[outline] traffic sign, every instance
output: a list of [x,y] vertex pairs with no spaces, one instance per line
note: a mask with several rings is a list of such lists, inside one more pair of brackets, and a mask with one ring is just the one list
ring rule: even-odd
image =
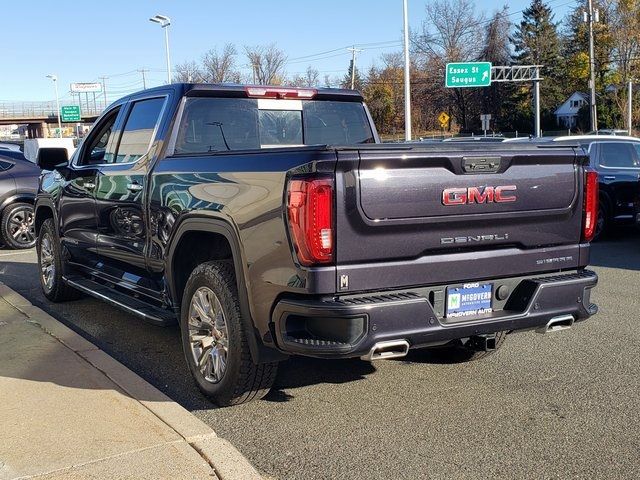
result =
[[102,92],[102,84],[97,82],[95,83],[89,83],[83,82],[85,83],[71,83],[70,88],[71,92],[78,93],[91,93]]
[[465,62],[461,63],[448,63],[446,66],[446,88],[452,88],[486,87],[491,85],[491,74],[492,64],[489,62]]
[[491,114],[482,114],[480,116],[482,124],[482,130],[485,131],[490,130],[490,122],[492,117]]
[[81,117],[80,106],[76,105],[69,105],[65,106],[61,106],[60,112],[61,122],[81,122]]
[[441,112],[439,116],[438,115],[438,120],[442,128],[444,128],[447,126],[450,119],[450,116],[445,112]]

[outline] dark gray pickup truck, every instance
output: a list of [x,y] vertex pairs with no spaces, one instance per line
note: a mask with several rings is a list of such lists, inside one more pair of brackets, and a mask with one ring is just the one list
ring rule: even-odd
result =
[[381,145],[360,94],[344,90],[178,84],[145,91],[124,98],[108,107],[70,160],[64,150],[40,149],[39,164],[45,171],[36,203],[37,246],[42,290],[51,301],[64,301],[83,291],[160,326],[179,321],[187,363],[200,389],[222,406],[262,397],[273,383],[278,362],[291,354],[330,358],[361,357],[368,360],[402,357],[415,348],[432,347],[474,360],[499,348],[510,332],[536,329],[542,333],[566,329],[597,312],[589,294],[597,282],[596,274],[586,269],[596,218],[598,195],[597,174],[588,171],[585,153],[577,147],[494,144]]

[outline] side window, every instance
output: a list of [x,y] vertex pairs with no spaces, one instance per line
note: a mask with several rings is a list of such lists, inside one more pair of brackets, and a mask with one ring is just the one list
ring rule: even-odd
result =
[[165,101],[164,97],[134,102],[125,124],[120,140],[115,158],[115,163],[130,163],[134,162],[147,153],[151,145],[153,139],[153,135],[160,118],[160,114]]
[[638,164],[634,148],[634,146],[629,143],[617,142],[605,142],[600,144],[600,165],[612,168],[637,168]]
[[193,97],[186,100],[175,147],[175,154],[194,154],[211,152],[260,148],[257,103],[256,99],[224,98],[197,98]]
[[13,165],[12,163],[1,160],[0,161],[0,172],[10,169]]
[[78,161],[78,165],[82,166],[87,165],[97,165],[111,162],[113,156],[111,152],[107,152],[107,148],[114,135],[114,127],[120,108],[120,106],[108,114],[94,129],[85,141],[87,143],[82,152],[82,156]]

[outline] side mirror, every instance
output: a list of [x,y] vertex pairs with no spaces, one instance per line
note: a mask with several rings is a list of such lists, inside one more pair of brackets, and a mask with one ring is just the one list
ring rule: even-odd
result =
[[38,150],[36,163],[41,169],[50,171],[63,169],[68,166],[69,162],[68,156],[68,152],[66,148],[43,147]]

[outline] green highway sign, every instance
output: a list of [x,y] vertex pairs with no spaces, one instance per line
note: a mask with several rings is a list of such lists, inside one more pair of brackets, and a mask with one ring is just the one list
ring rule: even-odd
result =
[[452,88],[486,87],[491,85],[491,74],[492,64],[489,62],[465,62],[461,63],[448,63],[446,66],[446,88]]
[[81,122],[81,116],[80,107],[77,105],[69,105],[67,106],[61,106],[60,112],[61,122],[70,122],[68,123],[77,122]]

